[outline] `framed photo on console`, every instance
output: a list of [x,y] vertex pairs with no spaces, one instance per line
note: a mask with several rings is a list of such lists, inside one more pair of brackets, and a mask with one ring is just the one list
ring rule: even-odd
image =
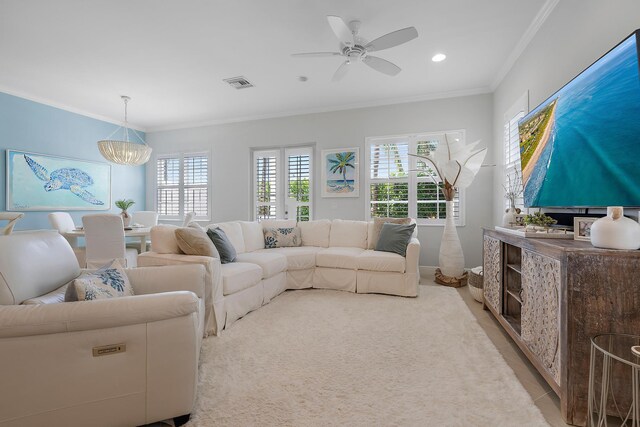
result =
[[322,170],[321,193],[322,197],[359,197],[359,148],[353,148],[322,150]]
[[574,217],[574,239],[577,240],[590,241],[591,225],[599,218],[593,217]]

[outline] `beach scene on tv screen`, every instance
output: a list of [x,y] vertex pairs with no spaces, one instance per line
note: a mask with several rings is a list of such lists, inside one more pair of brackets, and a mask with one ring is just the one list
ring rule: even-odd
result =
[[529,207],[567,207],[576,206],[595,207],[616,205],[627,206],[640,206],[640,90],[640,81],[636,39],[635,34],[623,42],[532,111],[519,122],[521,164],[523,177],[525,205]]

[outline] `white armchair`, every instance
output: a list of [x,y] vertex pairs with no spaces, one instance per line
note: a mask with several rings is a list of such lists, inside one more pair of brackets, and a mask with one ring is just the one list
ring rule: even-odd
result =
[[139,425],[176,417],[183,420],[192,410],[196,392],[199,353],[204,324],[204,301],[205,269],[198,265],[132,269],[126,271],[136,296],[93,301],[63,302],[66,288],[81,272],[73,252],[66,240],[57,233],[42,231],[0,236],[0,379],[0,426],[34,426]]

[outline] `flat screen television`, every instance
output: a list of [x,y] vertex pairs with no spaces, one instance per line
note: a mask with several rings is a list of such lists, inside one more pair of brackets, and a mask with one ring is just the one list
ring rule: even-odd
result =
[[520,150],[525,207],[594,207],[617,206],[640,207],[640,67],[639,62],[640,28],[608,52],[519,121]]

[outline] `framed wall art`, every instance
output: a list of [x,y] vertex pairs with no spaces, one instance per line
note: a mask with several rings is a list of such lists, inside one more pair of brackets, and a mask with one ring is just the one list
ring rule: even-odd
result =
[[109,210],[111,205],[111,165],[104,163],[12,150],[6,150],[6,207],[8,211],[88,210]]
[[574,239],[579,240],[590,241],[591,225],[599,218],[595,217],[574,217]]
[[347,148],[343,149],[338,149],[322,150],[322,162],[321,193],[322,197],[359,197],[359,148]]

